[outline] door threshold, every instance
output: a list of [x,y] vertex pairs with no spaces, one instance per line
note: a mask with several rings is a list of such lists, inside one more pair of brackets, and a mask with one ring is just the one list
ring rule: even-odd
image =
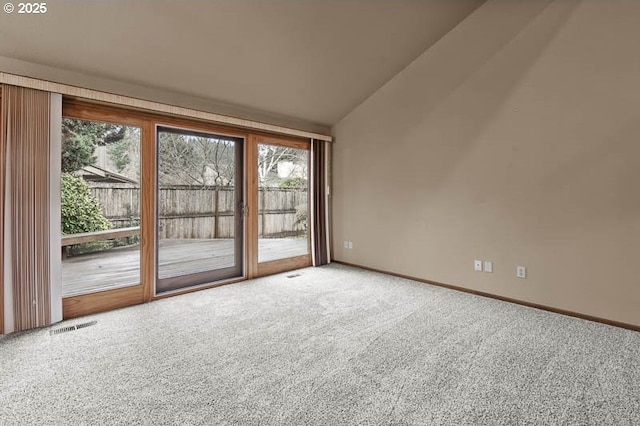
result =
[[168,290],[154,295],[153,300],[156,300],[174,296],[217,287],[230,284],[241,282],[247,280],[247,278],[243,276],[244,277],[236,277],[222,280],[210,283],[201,284],[179,289],[172,290]]

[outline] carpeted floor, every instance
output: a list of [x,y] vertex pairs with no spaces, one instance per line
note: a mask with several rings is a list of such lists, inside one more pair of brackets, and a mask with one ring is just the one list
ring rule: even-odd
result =
[[[640,425],[640,333],[629,331],[339,265],[329,266],[275,276],[208,290],[62,323],[50,328],[0,338],[0,424],[77,424],[338,425],[363,424],[386,425],[494,425],[498,424],[567,425]],[[97,320],[94,326],[51,336],[50,329]]]

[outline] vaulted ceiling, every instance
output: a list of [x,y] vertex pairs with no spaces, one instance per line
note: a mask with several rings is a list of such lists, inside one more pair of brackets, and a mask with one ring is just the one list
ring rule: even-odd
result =
[[334,124],[470,14],[484,0],[256,0],[168,1],[164,0],[108,1],[67,0],[47,2],[48,11],[42,15],[5,14],[0,15],[0,56],[75,72],[216,101],[284,117],[290,117],[328,126]]

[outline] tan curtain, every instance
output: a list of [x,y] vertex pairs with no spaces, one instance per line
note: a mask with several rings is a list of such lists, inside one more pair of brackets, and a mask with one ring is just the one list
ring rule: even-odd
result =
[[4,118],[2,100],[2,89],[0,86],[0,334],[4,334],[4,246],[5,238],[4,234],[5,220],[5,179],[7,166],[6,157],[6,144]]
[[4,167],[0,179],[3,196],[7,198],[9,207],[4,214],[8,216],[9,228],[4,230],[3,240],[8,237],[11,262],[3,267],[10,268],[14,330],[20,331],[51,324],[49,243],[50,157],[50,93],[41,91],[6,85],[2,89],[2,148],[0,158]]
[[328,165],[329,143],[320,140],[312,139],[311,143],[311,147],[312,203],[312,260],[313,266],[319,266],[324,265],[330,262],[330,257],[328,240],[329,236],[328,199]]

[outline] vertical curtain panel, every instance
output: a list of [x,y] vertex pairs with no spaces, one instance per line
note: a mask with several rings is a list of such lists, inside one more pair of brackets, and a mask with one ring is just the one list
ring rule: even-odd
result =
[[5,223],[5,183],[7,166],[6,155],[5,123],[2,105],[2,88],[0,85],[0,334],[4,334],[4,263],[5,237],[4,233]]
[[50,93],[41,91],[5,85],[2,88],[2,104],[1,111],[2,147],[0,154],[3,171],[0,175],[0,182],[4,200],[8,201],[8,207],[4,213],[7,217],[8,228],[3,231],[3,242],[8,239],[10,264],[5,264],[4,268],[10,268],[14,331],[20,331],[51,324],[50,283],[50,232],[49,228],[50,192]]
[[314,266],[320,266],[329,263],[330,259],[328,239],[329,239],[328,196],[328,143],[320,140],[311,139],[311,148],[312,164],[311,163],[312,188],[312,262]]

